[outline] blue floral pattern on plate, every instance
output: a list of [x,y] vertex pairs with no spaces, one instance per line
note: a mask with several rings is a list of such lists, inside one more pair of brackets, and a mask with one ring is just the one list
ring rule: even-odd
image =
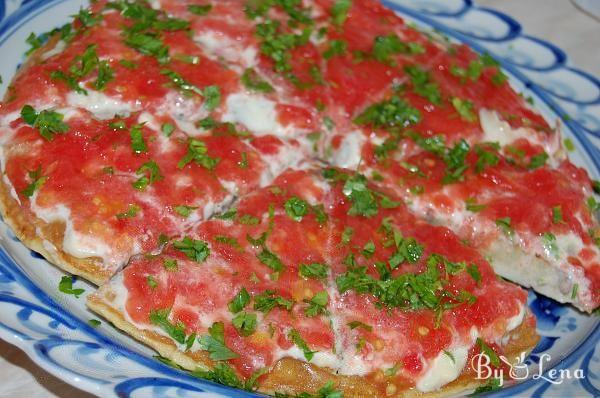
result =
[[[128,397],[250,397],[256,395],[197,379],[153,359],[153,352],[107,325],[94,328],[87,321],[96,317],[85,309],[84,300],[62,295],[55,290],[63,274],[23,246],[4,223],[0,224],[0,337],[20,347],[40,366],[57,376],[87,391],[103,396]],[[383,0],[386,5],[423,29],[433,29],[453,40],[463,42],[480,52],[486,51],[495,56],[509,74],[516,89],[534,97],[538,107],[549,120],[560,119],[565,127],[564,133],[576,141],[578,149],[573,162],[587,168],[596,179],[600,174],[600,83],[596,78],[569,65],[566,54],[554,45],[525,34],[517,21],[497,11],[477,6],[469,0]],[[533,397],[600,396],[600,327],[598,318],[586,316],[569,307],[530,292],[529,305],[538,320],[538,331],[542,339],[526,362],[529,377],[520,383],[489,394],[495,396],[529,396]],[[31,31],[39,33],[52,29],[84,4],[86,0],[0,0],[0,53],[14,55],[4,58],[0,64],[0,75],[7,79],[14,72],[26,47],[23,41]],[[78,280],[75,284],[90,293],[94,287]],[[583,378],[563,377],[582,371]],[[0,85],[0,92],[5,91],[7,80]]]

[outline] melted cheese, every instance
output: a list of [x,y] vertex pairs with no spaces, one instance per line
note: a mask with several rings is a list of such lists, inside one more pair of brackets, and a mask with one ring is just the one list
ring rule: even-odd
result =
[[417,390],[424,392],[429,392],[437,390],[448,383],[454,380],[460,375],[466,364],[470,346],[457,346],[446,351],[448,352],[440,352],[429,364],[424,374],[419,379],[416,384]]
[[77,108],[82,108],[93,114],[97,119],[104,120],[111,119],[117,116],[128,116],[133,112],[137,110],[139,106],[124,102],[118,99],[104,95],[106,94],[91,90],[87,90],[87,95],[82,94],[72,91],[67,96],[67,101],[70,107]]
[[276,103],[262,96],[245,93],[236,93],[228,96],[226,102],[227,110],[223,117],[223,121],[235,123],[239,123],[245,126],[254,134],[260,136],[271,134],[282,137],[286,135],[285,128],[278,122],[277,118]]
[[357,130],[349,133],[345,135],[340,145],[340,147],[335,150],[332,155],[332,163],[339,167],[352,169],[356,169],[360,162],[362,155],[362,148],[366,139],[364,135],[361,131]]
[[483,131],[483,141],[492,142],[496,142],[503,146],[509,145],[519,139],[525,139],[534,144],[542,146],[547,153],[552,156],[560,149],[560,134],[555,134],[550,140],[545,132],[542,134],[530,128],[521,127],[513,129],[508,122],[501,119],[497,112],[485,109],[481,109],[479,113],[480,124]]
[[195,36],[194,41],[204,48],[207,53],[211,55],[213,59],[218,58],[222,58],[229,62],[240,64],[245,68],[249,68],[255,66],[257,63],[257,49],[251,46],[242,46],[242,43],[230,39],[219,32],[207,31]]
[[[62,248],[63,251],[77,258],[85,258],[96,257],[102,259],[103,265],[110,268],[114,268],[118,267],[126,262],[128,258],[128,252],[120,255],[102,240],[92,235],[87,234],[83,234],[75,230],[70,209],[63,205],[59,205],[49,208],[41,207],[37,205],[36,201],[38,192],[37,191],[31,199],[31,209],[37,217],[47,223],[63,222],[65,226]],[[140,252],[137,249],[135,253]]]

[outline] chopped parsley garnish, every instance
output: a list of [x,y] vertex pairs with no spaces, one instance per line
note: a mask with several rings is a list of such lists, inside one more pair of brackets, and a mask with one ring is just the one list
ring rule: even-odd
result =
[[174,325],[169,319],[170,309],[161,309],[157,310],[151,310],[149,317],[151,323],[158,326],[172,338],[177,342],[184,345],[186,341],[185,326],[182,322],[178,322]]
[[114,72],[107,61],[100,61],[96,51],[96,45],[89,45],[83,54],[75,57],[73,62],[70,66],[68,72],[57,70],[51,72],[51,78],[55,80],[61,80],[73,90],[81,94],[87,95],[87,90],[81,87],[79,82],[95,71],[97,72],[97,77],[92,86],[101,91],[106,87],[107,83],[114,79]]
[[392,55],[401,54],[410,54],[412,55],[424,53],[424,49],[420,44],[412,42],[408,43],[401,41],[394,33],[386,36],[378,36],[375,38],[372,50],[372,54],[375,59],[380,62],[395,65],[395,62],[391,58]]
[[288,334],[288,338],[299,348],[303,351],[306,360],[309,362],[311,361],[317,351],[311,351],[307,344],[303,339],[299,332],[295,329],[291,329]]
[[169,57],[169,48],[162,41],[157,33],[141,33],[130,31],[125,38],[125,44],[135,49],[144,55],[153,56],[162,64],[168,63]]
[[59,291],[65,294],[73,295],[77,298],[86,291],[82,288],[73,288],[73,284],[75,280],[73,276],[63,276],[60,281],[58,287]]
[[139,206],[135,205],[129,205],[127,210],[124,212],[116,214],[116,218],[118,219],[122,219],[131,218],[135,217],[140,210],[141,210]]
[[274,91],[274,88],[267,82],[261,78],[255,70],[251,68],[246,68],[244,72],[241,77],[241,81],[245,87],[251,90],[259,92],[270,93]]
[[173,85],[178,88],[183,93],[187,95],[194,93],[198,95],[203,96],[203,91],[196,86],[192,84],[187,81],[178,73],[174,71],[168,69],[164,69],[159,72],[168,78]]
[[491,366],[498,367],[502,364],[501,363],[500,359],[496,352],[488,345],[487,345],[485,341],[480,338],[477,338],[476,343],[479,347],[481,351],[481,353],[485,355],[489,358]]
[[202,94],[205,100],[204,107],[209,111],[216,109],[219,105],[221,101],[221,95],[219,87],[215,85],[210,85],[212,86],[207,86],[202,90]]
[[271,290],[267,290],[262,293],[258,295],[254,296],[254,309],[258,311],[262,312],[266,314],[276,307],[280,307],[289,311],[292,309],[294,303],[292,301],[276,295],[276,292]]
[[341,243],[345,245],[349,244],[354,233],[354,229],[350,227],[346,227],[342,233],[341,238]]
[[421,115],[420,111],[413,107],[406,101],[394,95],[391,99],[374,104],[368,107],[354,119],[354,123],[361,125],[371,125],[374,127],[381,128],[406,127],[410,125],[418,123],[421,119]]
[[176,259],[169,258],[165,258],[163,261],[163,268],[168,271],[177,271],[178,269],[178,263]]
[[466,267],[466,271],[479,286],[481,282],[481,274],[478,267],[474,264],[471,264]]
[[283,264],[277,255],[267,249],[263,247],[262,251],[256,255],[260,262],[276,272],[281,272],[284,268]]
[[141,191],[146,190],[147,186],[155,182],[163,179],[158,166],[153,160],[152,160],[145,163],[137,169],[136,174],[142,176],[132,184],[134,188]]
[[217,361],[228,360],[238,358],[238,354],[234,352],[225,345],[224,334],[224,326],[222,322],[216,322],[208,329],[209,335],[206,335],[198,337],[198,342],[201,349],[209,352],[210,359]]
[[308,213],[309,208],[309,204],[304,200],[294,196],[287,200],[284,205],[287,215],[295,221],[300,222],[304,216]]
[[327,265],[319,263],[312,263],[310,264],[300,264],[299,269],[299,273],[302,277],[312,279],[325,279],[327,276],[329,267]]
[[509,217],[504,217],[502,218],[496,219],[495,223],[498,227],[502,229],[505,234],[506,235],[511,237],[514,232],[514,231],[511,225],[511,218]]
[[342,26],[346,20],[348,12],[352,4],[352,0],[336,0],[330,10],[332,18],[333,24],[337,26]]
[[478,118],[474,111],[474,106],[472,102],[465,99],[461,99],[457,97],[453,97],[451,101],[454,108],[460,116],[462,120],[469,122],[476,122]]
[[357,328],[360,328],[369,332],[373,331],[373,327],[369,325],[359,321],[352,321],[347,324],[351,330],[353,330]]
[[89,319],[88,322],[88,324],[92,327],[96,328],[100,326],[102,322],[96,319]]
[[243,251],[243,249],[236,238],[230,236],[222,235],[217,235],[213,238],[216,242],[228,245],[238,250],[239,251]]
[[352,203],[352,205],[348,213],[350,215],[359,215],[367,217],[372,217],[378,213],[378,205],[373,191],[367,187],[367,179],[363,175],[357,174],[349,178],[348,178],[343,188],[344,195],[349,198]]
[[27,50],[26,55],[29,55],[39,48],[48,40],[48,36],[47,34],[43,34],[39,35],[39,36],[32,32],[26,39],[26,43],[31,47]]
[[233,313],[237,313],[243,310],[250,301],[251,297],[247,290],[243,287],[229,303],[228,306],[229,310]]
[[309,317],[313,317],[318,315],[327,313],[326,307],[328,303],[329,297],[326,291],[321,291],[316,293],[311,300],[305,300],[309,305],[305,310],[305,314]]
[[245,214],[245,215],[240,216],[238,220],[241,224],[248,225],[257,225],[261,222],[260,218],[253,216],[249,214]]
[[552,207],[552,211],[553,223],[555,224],[564,223],[563,215],[562,211],[562,207],[559,205]]
[[268,19],[264,22],[256,25],[256,35],[261,39],[260,48],[262,54],[270,58],[274,63],[274,71],[281,73],[285,73],[285,77],[296,77],[290,72],[292,68],[290,63],[291,55],[290,50],[307,43],[311,33],[311,29],[307,28],[303,30],[301,34],[283,33],[280,30],[280,22]]
[[231,220],[235,218],[237,214],[237,209],[233,208],[228,210],[223,213],[215,215],[214,217],[218,219],[225,220]]
[[563,141],[564,145],[567,150],[567,151],[572,152],[576,149],[575,146],[575,145],[571,139],[569,138],[565,138]]
[[417,242],[414,238],[403,238],[398,231],[394,231],[394,239],[396,247],[395,253],[390,257],[389,262],[391,269],[395,269],[404,262],[415,263],[420,259],[423,253],[423,246]]
[[329,42],[329,46],[327,50],[323,53],[323,57],[327,60],[335,56],[342,55],[346,52],[347,48],[347,43],[343,40],[332,40]]
[[[453,264],[440,255],[431,255],[427,261],[427,267],[425,271],[417,274],[405,273],[392,278],[388,271],[378,267],[381,277],[380,281],[367,274],[367,267],[360,267],[350,266],[348,271],[336,278],[336,284],[340,294],[351,289],[361,294],[369,293],[379,300],[377,305],[409,311],[411,310],[428,309],[436,311],[439,320],[443,311],[454,307],[463,303],[472,304],[476,299],[473,295],[463,290],[458,296],[443,288],[447,282],[438,268],[438,264],[442,261],[452,266]],[[378,264],[382,267],[386,265],[383,263]],[[447,264],[446,269],[450,268]]]
[[485,144],[479,144],[475,145],[474,149],[476,154],[478,155],[478,159],[475,165],[475,172],[479,173],[483,172],[485,168],[495,166],[499,163],[500,157],[493,151],[497,151],[499,149],[499,145],[496,143],[487,143]]
[[188,11],[196,15],[202,16],[206,15],[210,12],[212,8],[212,4],[208,4],[206,5],[188,5]]
[[574,283],[572,288],[571,299],[573,299],[573,300],[577,298],[577,296],[579,285],[576,283]]
[[414,92],[418,95],[425,98],[435,105],[441,105],[441,94],[438,85],[432,81],[429,72],[416,65],[404,66],[405,71],[410,77],[414,88]]
[[188,138],[188,151],[186,155],[179,161],[177,167],[181,169],[185,167],[188,164],[193,161],[198,165],[208,170],[212,170],[216,167],[220,160],[219,158],[213,158],[208,155],[208,149],[204,141],[194,138]]
[[477,203],[475,198],[467,198],[465,201],[465,208],[467,211],[474,212],[479,212],[483,210],[488,206],[481,204]]
[[257,325],[257,317],[255,313],[240,312],[232,319],[232,323],[235,328],[242,336],[246,337],[251,335],[255,332]]
[[555,258],[559,258],[559,252],[558,247],[556,243],[556,236],[553,234],[549,232],[545,232],[542,236],[542,245],[546,252]]
[[41,136],[51,142],[56,134],[64,134],[69,130],[69,126],[63,122],[64,115],[51,110],[44,110],[38,113],[31,105],[25,105],[21,110],[21,116],[26,124],[27,124],[38,130]]
[[130,128],[130,132],[131,146],[134,153],[137,154],[148,152],[148,148],[144,139],[143,134],[143,125],[139,124],[135,124]]
[[191,373],[193,376],[201,378],[221,384],[235,388],[245,388],[245,384],[239,378],[234,370],[227,364],[222,362],[218,362],[211,370],[202,370],[199,368],[195,370]]
[[544,166],[549,158],[548,154],[546,152],[542,152],[531,157],[530,162],[527,168],[531,170]]
[[207,259],[210,254],[210,249],[207,243],[203,241],[199,240],[195,240],[187,236],[180,241],[174,241],[173,244],[174,248],[182,252],[189,258],[196,262],[201,263]]
[[147,278],[147,282],[148,286],[152,289],[156,289],[158,286],[158,284],[156,280],[152,275],[148,275]]
[[192,212],[198,208],[199,207],[193,206],[182,205],[178,205],[173,207],[176,213],[185,218],[189,217],[192,213]]
[[485,393],[498,390],[502,388],[502,383],[500,379],[498,378],[492,378],[484,385],[480,386],[475,389],[472,395],[476,395]]
[[49,176],[43,176],[42,173],[41,165],[34,170],[28,171],[28,175],[31,181],[31,182],[26,188],[21,191],[22,195],[29,198],[38,190],[42,187],[47,180]]

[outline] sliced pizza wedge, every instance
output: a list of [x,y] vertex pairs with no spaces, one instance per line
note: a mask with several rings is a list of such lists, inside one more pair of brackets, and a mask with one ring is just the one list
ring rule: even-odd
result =
[[[288,393],[315,392],[327,384],[351,396],[384,396],[388,393],[432,393],[465,390],[483,382],[476,380],[468,362],[483,347],[513,360],[529,351],[537,341],[535,322],[526,307],[526,291],[496,278],[488,263],[446,229],[417,221],[397,198],[370,185],[364,176],[333,169],[314,169],[286,171],[269,186],[243,197],[236,208],[199,225],[192,234],[171,243],[163,254],[139,257],[89,299],[90,308],[183,367],[210,377],[225,367],[240,378],[251,378],[259,391]],[[207,339],[213,334],[216,321],[224,331],[220,348],[224,345],[229,355],[215,356]]]

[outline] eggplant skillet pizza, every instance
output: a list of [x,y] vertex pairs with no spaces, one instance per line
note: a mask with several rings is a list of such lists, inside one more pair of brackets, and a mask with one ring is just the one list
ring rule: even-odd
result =
[[473,356],[484,353],[495,367],[507,366],[499,356],[512,360],[531,351],[538,341],[534,317],[527,307],[525,287],[591,314],[600,304],[600,229],[594,215],[600,207],[593,194],[600,185],[569,161],[558,127],[552,127],[509,83],[493,57],[416,29],[374,0],[198,0],[96,1],[74,16],[72,23],[27,41],[32,47],[0,104],[0,206],[4,219],[27,246],[45,256],[51,263],[100,286],[88,299],[88,307],[128,334],[155,349],[167,361],[198,376],[243,389],[278,395],[307,397],[442,396],[490,388],[469,366]]

